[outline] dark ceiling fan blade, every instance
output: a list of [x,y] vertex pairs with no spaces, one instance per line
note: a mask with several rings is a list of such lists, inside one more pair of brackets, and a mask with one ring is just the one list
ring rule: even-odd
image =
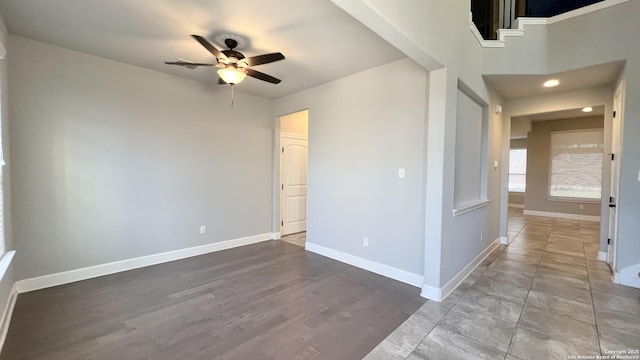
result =
[[178,65],[188,67],[208,66],[215,66],[216,64],[201,63],[197,63],[185,62],[181,61],[169,62],[168,61],[164,63],[166,64],[173,65]]
[[244,70],[248,76],[254,77],[254,78],[268,82],[275,84],[280,84],[281,80],[266,74],[249,68],[245,68]]
[[196,40],[212,54],[218,59],[223,58],[221,59],[226,59],[226,56],[219,50],[212,45],[209,41],[202,37],[198,35],[190,35]]
[[284,55],[283,54],[278,52],[279,53],[273,53],[256,56],[250,57],[245,59],[249,65],[250,66],[256,66],[258,65],[270,63],[278,61],[285,59]]

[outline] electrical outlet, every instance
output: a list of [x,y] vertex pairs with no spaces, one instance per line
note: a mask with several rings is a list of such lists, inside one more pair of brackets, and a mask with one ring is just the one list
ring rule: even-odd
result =
[[367,237],[363,237],[363,245],[364,247],[368,247],[369,245],[369,239]]
[[201,226],[200,227],[200,233],[201,235],[206,234],[206,227],[207,226],[203,225]]
[[580,204],[579,207],[580,210],[584,210],[584,205],[582,204]]
[[405,177],[405,168],[399,168],[398,172],[398,176],[400,179],[404,179]]
[[482,231],[480,234],[480,241],[483,242],[484,242],[484,234]]

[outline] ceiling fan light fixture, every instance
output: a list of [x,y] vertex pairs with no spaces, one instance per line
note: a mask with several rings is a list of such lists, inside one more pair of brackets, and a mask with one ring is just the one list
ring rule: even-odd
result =
[[221,79],[227,83],[233,85],[240,83],[246,76],[246,73],[240,70],[233,66],[226,66],[218,70],[217,72]]

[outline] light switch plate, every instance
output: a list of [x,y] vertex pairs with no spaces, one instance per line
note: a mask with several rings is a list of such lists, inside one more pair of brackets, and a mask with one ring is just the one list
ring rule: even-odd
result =
[[398,173],[398,177],[401,179],[405,178],[405,168],[399,168]]

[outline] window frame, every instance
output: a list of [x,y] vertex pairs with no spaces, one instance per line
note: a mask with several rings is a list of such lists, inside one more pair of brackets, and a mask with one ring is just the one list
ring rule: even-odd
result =
[[[601,204],[602,194],[602,187],[603,177],[602,172],[605,164],[604,159],[604,128],[588,128],[586,129],[579,129],[565,130],[551,131],[549,134],[549,160],[548,173],[547,196],[547,201],[568,202],[597,204]],[[602,150],[601,176],[600,187],[600,198],[583,198],[577,197],[555,196],[551,194],[553,166],[553,145],[552,138],[553,134],[567,133],[592,132],[599,131],[603,133]]]
[[[527,173],[526,164],[525,167],[525,171],[523,174],[517,173],[512,173],[511,170],[511,151],[514,150],[524,150],[525,152],[525,162],[527,161],[528,153],[528,149],[525,147],[515,147],[509,149],[509,168],[506,170],[508,171],[507,186],[508,193],[519,194],[525,194],[526,192],[526,177]],[[525,187],[523,191],[512,191],[510,188],[510,178],[512,174],[517,175],[524,175],[525,177]]]

